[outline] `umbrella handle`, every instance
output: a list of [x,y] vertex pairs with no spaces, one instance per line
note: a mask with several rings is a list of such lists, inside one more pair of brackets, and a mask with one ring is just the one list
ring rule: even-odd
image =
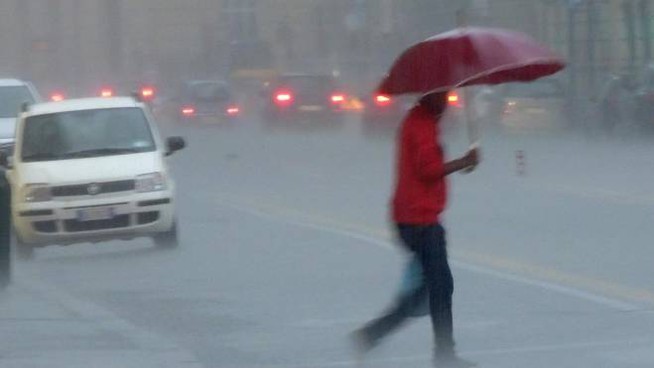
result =
[[[478,140],[471,142],[468,149],[469,151],[476,150],[480,147],[480,141]],[[477,165],[475,165],[467,168],[462,171],[463,174],[468,174],[474,171],[474,170]]]
[[479,129],[477,119],[473,119],[471,108],[472,100],[471,95],[468,88],[464,88],[464,113],[466,121],[467,132],[471,150],[472,148],[478,148],[480,139]]
[[479,130],[478,123],[476,119],[472,119],[468,116],[466,119],[468,139],[471,148],[478,148],[480,143]]

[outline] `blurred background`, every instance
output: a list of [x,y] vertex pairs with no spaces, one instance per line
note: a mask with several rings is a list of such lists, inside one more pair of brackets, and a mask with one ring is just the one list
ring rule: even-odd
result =
[[[140,89],[163,135],[183,135],[189,148],[168,160],[176,181],[181,245],[176,251],[158,251],[148,239],[83,246],[41,248],[33,261],[16,263],[16,284],[0,305],[0,367],[69,367],[124,358],[123,367],[222,367],[258,368],[354,366],[346,336],[386,306],[399,281],[405,258],[388,223],[388,201],[394,186],[394,139],[397,127],[416,97],[381,96],[372,92],[399,53],[417,41],[462,24],[501,27],[524,32],[561,54],[569,64],[562,73],[531,83],[471,88],[470,99],[454,90],[448,97],[448,115],[443,120],[442,141],[452,159],[468,149],[463,110],[470,108],[472,118],[481,120],[483,163],[472,175],[452,175],[451,207],[445,219],[457,286],[455,323],[460,352],[487,367],[654,367],[654,249],[654,189],[654,67],[652,63],[654,0],[0,0],[0,76],[31,81],[45,99],[121,95]],[[373,356],[373,367],[424,367],[431,363],[429,322],[416,323]],[[170,358],[169,352],[181,353],[185,366]],[[164,357],[148,366],[156,350]],[[4,124],[14,127],[13,114]],[[27,364],[33,357],[43,364]]]
[[567,78],[571,91],[578,93],[600,86],[610,73],[638,73],[650,62],[652,54],[652,3],[647,0],[546,0],[532,1],[510,0],[330,0],[158,0],[4,0],[0,6],[0,74],[20,76],[46,86],[76,85],[77,89],[126,78],[125,83],[147,79],[163,84],[199,74],[242,77],[282,70],[337,71],[365,82],[377,79],[401,49],[423,38],[455,26],[457,10],[467,11],[469,24],[499,26],[524,31],[558,50],[570,61]]

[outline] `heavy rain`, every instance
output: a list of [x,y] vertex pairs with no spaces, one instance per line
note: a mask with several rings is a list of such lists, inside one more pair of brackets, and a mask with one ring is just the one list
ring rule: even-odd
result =
[[[654,53],[653,0],[1,0],[0,11],[0,368],[51,367],[321,368],[325,367],[654,368]],[[401,57],[424,45],[411,67],[394,77]]]

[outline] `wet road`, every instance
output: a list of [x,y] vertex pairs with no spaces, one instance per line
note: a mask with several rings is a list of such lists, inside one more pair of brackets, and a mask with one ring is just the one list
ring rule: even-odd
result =
[[[187,137],[188,148],[169,159],[177,180],[182,246],[175,251],[158,251],[146,240],[42,249],[34,262],[17,265],[18,279],[37,286],[35,290],[61,297],[65,308],[81,311],[95,324],[110,318],[111,352],[124,350],[173,349],[204,367],[317,367],[354,366],[346,334],[385,308],[396,288],[404,255],[395,247],[385,219],[392,180],[392,138],[364,136],[355,117],[341,125],[317,128],[308,126],[271,128],[253,116],[230,126],[209,124],[183,125],[162,120],[162,131]],[[484,167],[472,175],[453,177],[452,206],[446,217],[455,276],[455,327],[460,354],[487,367],[650,367],[654,365],[654,291],[651,246],[654,197],[647,187],[650,149],[648,142],[635,138],[628,144],[612,141],[597,141],[543,134],[493,134],[487,136]],[[368,367],[430,367],[429,320],[418,318],[371,355]],[[448,151],[461,153],[466,141],[457,129],[448,135]],[[527,176],[517,176],[514,154],[519,148],[527,152]],[[77,348],[103,350],[102,339],[86,336],[94,343]],[[128,343],[140,335],[141,347]]]

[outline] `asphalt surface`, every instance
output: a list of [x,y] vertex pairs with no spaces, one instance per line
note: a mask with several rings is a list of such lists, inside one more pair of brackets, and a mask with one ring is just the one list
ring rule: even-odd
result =
[[[180,124],[162,118],[162,132],[186,136],[188,148],[169,158],[177,183],[182,246],[174,251],[159,251],[147,240],[49,248],[38,251],[36,261],[15,265],[15,285],[2,295],[0,323],[4,342],[0,347],[0,367],[92,366],[248,367],[355,367],[347,335],[388,306],[397,288],[405,255],[395,246],[387,221],[387,205],[392,185],[393,140],[390,134],[364,135],[355,116],[336,126],[307,123],[274,127],[256,117],[245,117],[241,122]],[[592,140],[560,134],[492,132],[486,134],[483,166],[476,173],[452,177],[452,205],[446,217],[455,282],[455,330],[460,354],[484,367],[654,367],[654,293],[651,240],[654,197],[647,188],[650,146],[644,137]],[[365,367],[431,367],[429,319],[414,319],[368,357]],[[448,151],[455,155],[466,147],[462,132],[455,129],[447,135]],[[526,151],[526,175],[517,176],[515,151]]]

